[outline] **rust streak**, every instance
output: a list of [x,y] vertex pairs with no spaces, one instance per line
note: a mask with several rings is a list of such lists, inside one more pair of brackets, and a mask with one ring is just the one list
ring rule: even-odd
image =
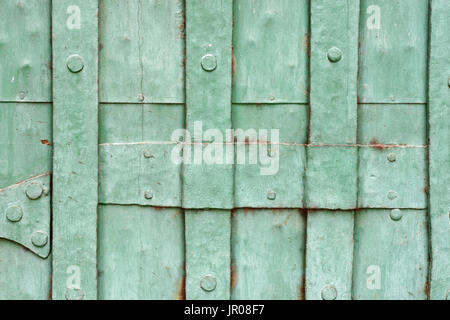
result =
[[50,144],[48,140],[44,139],[42,140],[40,140],[42,144],[50,146]]
[[176,300],[184,300],[186,299],[185,290],[185,281],[186,279],[184,275],[179,281],[178,286],[177,294],[176,296]]

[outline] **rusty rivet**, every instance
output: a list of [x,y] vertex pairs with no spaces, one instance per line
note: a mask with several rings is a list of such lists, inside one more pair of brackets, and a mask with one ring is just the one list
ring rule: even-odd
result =
[[394,191],[389,191],[387,195],[388,199],[393,200],[397,198],[398,196],[398,194]]
[[395,153],[391,153],[389,154],[388,154],[387,158],[389,162],[395,162],[397,158],[396,159],[396,155]]
[[29,199],[34,200],[35,200],[41,197],[43,193],[43,188],[41,184],[36,182],[33,182],[29,184],[26,189],[26,194]]
[[390,218],[394,221],[398,221],[402,219],[403,214],[401,210],[399,209],[394,209],[390,211]]
[[332,285],[331,285],[324,287],[321,292],[322,299],[325,300],[335,300],[337,297],[337,292],[336,288]]
[[267,195],[267,199],[271,200],[275,200],[276,198],[276,192],[270,191],[272,192],[268,192]]
[[46,232],[42,231],[35,231],[31,236],[31,241],[34,246],[38,247],[42,247],[46,245],[48,241],[48,236]]
[[209,292],[214,291],[217,285],[217,281],[215,277],[211,275],[206,275],[201,279],[200,284],[201,288],[205,291]]
[[145,158],[154,158],[154,156],[151,152],[150,150],[145,150],[144,153],[143,152]]
[[206,55],[202,57],[201,62],[202,69],[208,72],[211,72],[215,70],[217,66],[217,60],[215,56],[211,54],[206,54]]
[[66,63],[68,69],[73,73],[77,73],[83,70],[84,66],[84,62],[81,56],[77,54],[73,54],[68,57]]
[[17,222],[21,220],[23,215],[23,211],[22,211],[21,207],[17,206],[9,206],[5,211],[7,219],[11,222]]
[[339,48],[335,47],[333,47],[328,50],[327,58],[328,56],[329,61],[333,63],[338,62],[342,59],[342,52]]
[[151,190],[146,190],[144,195],[147,200],[151,200],[153,198],[153,194]]
[[66,301],[67,300],[83,300],[85,296],[85,295],[84,291],[80,288],[67,288],[65,294]]

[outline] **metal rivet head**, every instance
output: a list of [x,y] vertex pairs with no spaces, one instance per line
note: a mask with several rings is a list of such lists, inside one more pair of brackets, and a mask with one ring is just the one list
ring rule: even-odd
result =
[[48,236],[46,232],[42,231],[35,231],[31,236],[31,241],[34,246],[38,247],[42,247],[46,245],[48,241]]
[[332,285],[331,285],[324,287],[321,292],[322,299],[325,300],[335,300],[337,297],[337,292],[336,288]]
[[139,94],[138,95],[138,100],[142,102],[146,99],[145,98],[143,94],[141,93]]
[[153,198],[153,194],[152,191],[148,190],[146,190],[144,194],[144,195],[147,200],[151,200]]
[[342,58],[342,52],[339,48],[335,47],[333,47],[328,50],[327,56],[330,62],[334,62],[332,63],[339,62]]
[[68,56],[66,64],[68,69],[73,73],[77,73],[83,70],[84,66],[84,62],[82,58],[82,57],[77,54],[73,54],[73,55]]
[[201,65],[203,69],[204,70],[208,72],[214,71],[216,69],[217,65],[217,60],[215,56],[211,54],[206,54],[208,55],[203,56],[201,60]]
[[267,195],[267,199],[271,200],[275,200],[276,198],[276,192],[270,191],[272,192],[268,192]]
[[215,277],[211,275],[207,275],[201,279],[200,284],[201,288],[205,291],[209,292],[214,291],[217,285],[217,281]]
[[394,191],[389,191],[387,195],[387,197],[389,200],[393,200],[397,198],[398,196],[398,194]]
[[18,206],[9,206],[5,211],[7,219],[11,222],[17,222],[21,220],[23,215],[23,213],[22,209]]
[[154,158],[154,156],[150,150],[145,150],[144,153],[143,152],[145,158]]
[[65,294],[66,301],[67,300],[83,300],[85,296],[85,294],[83,290],[79,288],[67,288]]
[[35,200],[41,197],[43,193],[43,188],[41,184],[36,182],[33,182],[29,184],[26,189],[26,194],[29,199],[34,200]]
[[397,158],[396,159],[396,155],[395,153],[391,153],[389,154],[388,154],[387,158],[389,162],[395,162]]
[[19,94],[19,99],[21,100],[25,99],[26,95],[26,92],[24,91],[20,91]]
[[403,214],[401,210],[399,209],[394,209],[390,211],[390,218],[395,221],[398,221],[402,219]]

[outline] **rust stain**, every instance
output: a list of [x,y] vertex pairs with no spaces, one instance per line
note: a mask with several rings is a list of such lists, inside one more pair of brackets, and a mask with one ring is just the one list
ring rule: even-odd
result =
[[310,34],[305,34],[304,38],[303,43],[305,50],[305,51],[309,57],[310,55]]
[[44,139],[45,140],[40,140],[42,144],[50,146],[50,144],[48,140]]
[[254,209],[250,208],[245,208],[243,209],[244,213],[245,214],[246,214],[254,212]]
[[430,284],[428,279],[425,284],[424,291],[425,295],[428,297],[430,292]]
[[182,22],[176,27],[180,30],[179,34],[179,38],[181,39],[184,39],[185,35],[186,21],[184,11],[182,14]]
[[186,299],[185,290],[185,283],[186,279],[184,275],[179,281],[178,286],[177,294],[176,296],[176,300],[184,300]]
[[236,284],[237,280],[237,267],[235,265],[231,265],[230,283],[230,290],[232,290]]
[[379,143],[376,138],[373,138],[370,143],[372,147],[376,149],[381,150],[388,148],[387,146]]
[[234,77],[236,70],[236,58],[234,52],[234,48],[233,46],[232,55],[232,74]]
[[302,278],[301,283],[298,287],[299,292],[298,293],[298,300],[305,300],[305,286],[306,288],[305,281],[305,275],[303,275]]
[[425,186],[423,190],[425,194],[428,194],[429,189],[426,185],[426,188]]
[[99,41],[98,48],[99,53],[103,48],[102,42],[101,44]]

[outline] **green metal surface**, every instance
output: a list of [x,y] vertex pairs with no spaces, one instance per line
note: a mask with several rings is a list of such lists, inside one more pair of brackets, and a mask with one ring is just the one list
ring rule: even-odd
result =
[[[52,186],[53,242],[52,299],[97,299],[97,230],[98,180],[98,7],[98,1],[72,0],[63,0],[52,2],[53,94],[54,101],[53,118],[53,182]],[[83,64],[76,64],[81,60]]]
[[450,130],[449,122],[450,116],[450,55],[448,47],[450,36],[446,29],[450,14],[450,2],[443,0],[432,0],[431,17],[431,32],[429,70],[429,85],[428,89],[429,97],[429,137],[430,145],[429,156],[430,194],[429,201],[430,211],[431,269],[430,298],[438,300],[450,299],[450,234],[449,230],[450,214]]
[[2,0],[0,8],[0,299],[309,299],[330,300],[353,299],[448,299],[450,295],[450,242],[449,235],[450,135],[448,26],[450,7],[447,0],[129,0]]

